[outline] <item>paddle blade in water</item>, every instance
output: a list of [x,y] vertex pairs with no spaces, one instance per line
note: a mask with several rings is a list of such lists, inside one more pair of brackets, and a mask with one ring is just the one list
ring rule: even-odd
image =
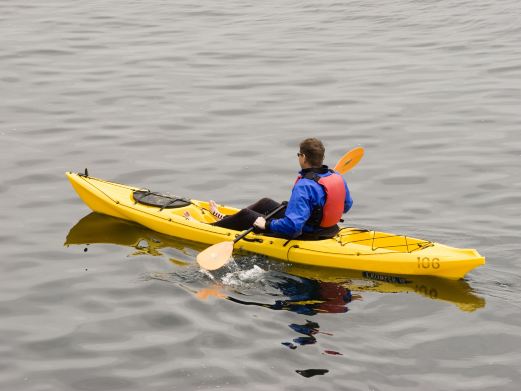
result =
[[218,269],[226,264],[229,260],[232,254],[233,250],[234,243],[231,241],[226,241],[211,246],[206,249],[197,255],[197,261],[201,268],[208,270],[214,270]]
[[340,174],[344,174],[353,168],[362,158],[364,154],[364,149],[361,147],[356,147],[348,152],[339,160],[334,169],[336,171],[340,173]]

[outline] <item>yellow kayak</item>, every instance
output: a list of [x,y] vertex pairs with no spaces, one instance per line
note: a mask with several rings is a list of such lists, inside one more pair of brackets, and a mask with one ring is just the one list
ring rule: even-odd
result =
[[[370,272],[404,275],[421,275],[457,279],[463,278],[469,271],[485,263],[485,259],[475,249],[460,249],[429,241],[406,236],[349,227],[343,227],[335,237],[329,239],[312,241],[282,239],[254,233],[249,234],[235,245],[236,250],[243,250],[298,264]],[[172,196],[172,205],[162,206],[153,206],[137,201],[136,194],[152,194],[148,190],[107,181],[82,174],[67,172],[67,177],[80,197],[93,211],[138,223],[150,229],[164,234],[207,244],[213,244],[234,239],[241,232],[210,225],[216,219],[209,211],[209,203],[205,201],[192,200],[181,200]],[[230,215],[239,212],[237,208],[222,206],[219,212]],[[194,219],[188,220],[182,215],[187,210]]]

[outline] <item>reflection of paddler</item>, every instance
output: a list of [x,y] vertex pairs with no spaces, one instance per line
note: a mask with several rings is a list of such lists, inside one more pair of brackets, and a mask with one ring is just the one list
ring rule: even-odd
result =
[[329,282],[318,282],[318,296],[324,300],[324,302],[317,306],[317,311],[329,313],[339,313],[346,312],[348,308],[344,305],[355,299],[359,299],[360,295],[355,295],[353,296],[350,290],[341,285]]
[[323,282],[318,280],[303,278],[302,277],[297,279],[293,278],[285,280],[276,284],[276,287],[288,298],[285,300],[279,300],[275,302],[275,307],[285,309],[289,308],[295,312],[309,314],[313,314],[321,312],[326,313],[341,313],[349,311],[346,304],[352,301],[353,297],[350,290],[338,284],[330,282]]
[[350,290],[340,285],[334,283],[305,279],[288,279],[283,283],[275,284],[280,291],[287,298],[283,300],[277,300],[272,304],[262,303],[242,300],[224,293],[221,287],[215,285],[210,288],[205,288],[200,290],[195,294],[198,298],[204,300],[211,296],[223,298],[239,304],[259,306],[275,310],[285,310],[307,315],[313,315],[319,313],[343,313],[348,311],[346,304],[356,299],[360,299],[360,295],[352,295]]

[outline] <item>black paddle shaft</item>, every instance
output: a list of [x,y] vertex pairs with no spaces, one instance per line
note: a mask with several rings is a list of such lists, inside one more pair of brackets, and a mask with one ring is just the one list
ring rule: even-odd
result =
[[[250,233],[255,229],[255,226],[252,226],[234,239],[233,243],[236,243]],[[280,211],[284,209],[287,205],[288,204],[284,203],[278,207],[267,215],[266,214],[265,219],[267,219],[273,216]]]

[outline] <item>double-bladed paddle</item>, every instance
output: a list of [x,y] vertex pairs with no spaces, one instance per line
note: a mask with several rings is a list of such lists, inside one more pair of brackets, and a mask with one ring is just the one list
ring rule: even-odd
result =
[[[234,245],[236,243],[255,229],[254,225],[231,241],[227,241],[218,243],[209,247],[197,255],[197,261],[201,268],[208,270],[216,270],[228,263],[233,251]],[[356,147],[348,152],[339,160],[334,168],[334,170],[341,174],[344,174],[356,166],[363,156],[365,150],[361,147]],[[287,204],[283,204],[268,214],[265,218],[267,219],[271,217],[281,210],[285,208]]]

